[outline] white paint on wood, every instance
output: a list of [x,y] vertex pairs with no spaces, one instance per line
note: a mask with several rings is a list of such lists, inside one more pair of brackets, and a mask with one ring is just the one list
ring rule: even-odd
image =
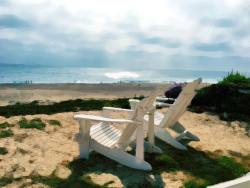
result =
[[131,168],[148,171],[152,170],[152,168],[150,164],[143,160],[136,160],[138,159],[134,156],[124,151],[119,149],[106,147],[92,139],[91,142],[91,146],[94,150],[103,155],[119,163],[129,167]]
[[[151,165],[144,160],[144,138],[145,136],[143,126],[143,118],[146,113],[153,107],[153,103],[157,94],[155,93],[146,98],[141,101],[135,100],[130,101],[132,105],[132,110],[126,110],[114,108],[104,108],[104,110],[109,111],[116,111],[129,112],[131,115],[129,120],[125,119],[114,119],[106,117],[97,116],[80,114],[75,115],[74,118],[79,121],[80,125],[80,130],[79,130],[81,137],[79,141],[81,156],[88,159],[89,150],[93,150],[122,164],[132,168],[143,170],[150,170],[152,169]],[[125,153],[126,146],[136,139],[136,155],[134,156],[126,152]],[[126,123],[126,127],[124,130],[118,129],[113,125],[114,123],[117,125]],[[89,121],[94,121],[101,122],[90,127]],[[161,152],[160,148],[154,147],[154,151]],[[153,125],[152,121],[154,120],[154,116],[151,120],[152,125]],[[149,145],[153,148],[150,142]],[[151,142],[153,141],[151,135]]]
[[149,112],[148,115],[149,116],[148,123],[148,141],[152,144],[156,143],[155,142],[154,133],[154,110],[153,110]]
[[144,159],[144,134],[143,125],[141,124],[139,125],[137,125],[136,134],[136,157],[139,161],[143,161]]
[[89,155],[90,145],[89,147],[90,141],[90,124],[88,120],[81,120],[79,121],[80,125],[79,130],[80,137],[79,142],[80,142],[79,144],[80,154],[80,158],[84,158],[88,159]]
[[[155,129],[154,127],[155,136],[167,143],[178,149],[184,150],[188,149],[187,148],[177,140],[183,138],[187,137],[193,140],[199,140],[199,138],[189,132],[183,127],[183,131],[179,132],[175,130],[175,126],[179,119],[185,112],[188,106],[191,102],[196,93],[196,90],[201,82],[200,78],[188,84],[187,84],[173,104],[170,106],[166,114],[163,114],[159,112],[155,112],[154,117],[155,115],[154,119]],[[170,128],[174,130],[180,136],[175,138],[168,132],[166,128]],[[148,122],[149,126],[152,121],[150,115],[146,115],[145,117],[144,115],[144,120]],[[148,131],[148,134],[150,134],[150,131]],[[150,129],[150,127],[147,128]]]

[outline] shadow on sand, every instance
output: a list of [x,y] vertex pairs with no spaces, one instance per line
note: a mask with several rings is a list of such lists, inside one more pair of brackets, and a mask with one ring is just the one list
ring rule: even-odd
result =
[[[233,159],[225,156],[216,156],[210,153],[206,153],[202,151],[198,151],[191,147],[188,147],[188,151],[180,151],[158,140],[157,141],[157,145],[163,149],[164,153],[160,155],[146,154],[146,161],[150,162],[154,169],[150,172],[144,172],[125,167],[105,157],[96,153],[91,153],[89,160],[77,159],[71,162],[68,166],[72,172],[68,179],[64,180],[57,178],[53,176],[49,177],[32,177],[33,181],[43,183],[53,187],[63,188],[98,187],[108,187],[108,185],[113,183],[112,181],[108,182],[101,186],[93,183],[87,174],[93,173],[96,174],[108,173],[118,177],[122,184],[126,187],[164,187],[164,183],[160,176],[162,172],[172,172],[181,171],[189,175],[195,179],[199,179],[203,185],[214,184],[236,178],[247,172],[247,169]],[[150,182],[150,178],[153,174],[156,179],[154,183]]]

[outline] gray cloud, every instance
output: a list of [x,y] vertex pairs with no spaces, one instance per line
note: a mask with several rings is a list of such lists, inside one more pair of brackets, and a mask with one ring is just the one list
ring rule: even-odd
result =
[[193,44],[193,48],[200,51],[215,52],[219,51],[224,52],[226,52],[231,51],[231,47],[229,43],[223,42],[206,43],[200,43],[202,42]]
[[231,18],[213,18],[209,17],[211,18],[202,18],[200,22],[202,23],[200,24],[205,24],[217,27],[225,28],[236,27],[237,25],[237,23],[235,19],[230,17]]
[[236,70],[240,70],[245,72],[249,71],[249,67],[250,59],[249,57],[231,56],[223,57],[218,57],[200,56],[184,56],[180,55],[180,56],[172,56],[173,64],[176,67],[182,66],[181,67],[189,66],[194,67],[199,70],[204,70],[204,66],[207,70],[220,70],[227,71]]
[[214,21],[214,25],[218,27],[232,27],[236,26],[236,21],[232,20],[233,19],[229,19],[223,18],[225,19],[218,19]]
[[66,65],[70,62],[70,66],[82,65],[88,67],[103,67],[107,59],[105,51],[100,49],[88,48],[80,48],[76,50],[72,50],[68,53],[56,53],[49,50],[46,46],[38,45],[29,45],[9,40],[5,40],[1,39],[0,42],[0,63],[26,64],[32,64],[59,65],[63,64]]
[[[246,31],[248,30],[244,28],[242,29],[237,29],[232,32],[233,35],[238,38],[244,38],[250,36],[250,32]],[[250,25],[249,23],[249,27],[250,29]]]
[[139,39],[142,43],[149,44],[159,45],[169,48],[176,48],[180,46],[181,44],[181,43],[172,39],[173,40],[167,39],[165,39],[160,37],[156,37],[152,36],[152,37],[147,36],[143,36],[139,34],[138,33],[137,39]]
[[28,25],[30,24],[26,21],[17,17],[17,16],[9,14],[10,15],[0,15],[0,29],[1,27],[4,28],[22,28],[30,26]]
[[188,3],[181,0],[172,1],[168,0],[148,1],[144,6],[131,0],[124,2],[109,1],[104,3],[96,1],[63,1],[57,2],[46,0],[35,2],[31,0],[21,1],[6,1],[0,0],[1,9],[0,20],[0,61],[30,64],[50,64],[67,66],[76,65],[87,67],[100,67],[110,66],[114,67],[161,68],[199,68],[204,69],[229,67],[235,67],[235,62],[240,60],[239,66],[246,67],[250,62],[247,52],[249,48],[250,38],[249,24],[250,17],[249,8],[245,8],[245,2],[241,0],[236,2],[209,0],[196,0]]

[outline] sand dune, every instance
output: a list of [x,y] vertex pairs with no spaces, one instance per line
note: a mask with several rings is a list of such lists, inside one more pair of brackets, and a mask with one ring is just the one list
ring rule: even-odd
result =
[[[5,155],[0,155],[0,177],[5,176],[17,178],[23,178],[25,180],[14,182],[6,187],[26,185],[37,187],[47,187],[44,185],[33,183],[29,177],[34,175],[47,176],[53,174],[63,179],[69,176],[72,172],[65,166],[70,162],[76,159],[79,154],[78,144],[73,139],[79,128],[77,122],[73,120],[73,113],[60,113],[52,115],[44,115],[24,116],[28,119],[39,117],[45,122],[51,119],[57,119],[62,123],[62,127],[47,125],[45,130],[27,129],[20,129],[17,122],[20,118],[19,116],[8,118],[0,117],[0,123],[6,121],[15,125],[12,129],[14,133],[14,137],[4,138],[1,139],[0,146],[8,149],[9,153]],[[249,156],[250,152],[250,140],[244,128],[244,123],[240,122],[233,122],[230,124],[224,121],[219,120],[217,116],[205,113],[199,114],[190,112],[186,112],[181,119],[180,122],[191,131],[200,137],[201,141],[188,143],[194,150],[204,151],[207,153],[212,152],[235,157],[240,160],[244,157]],[[163,172],[159,174],[146,173],[133,171],[133,173],[127,169],[118,164],[116,171],[110,171],[108,164],[98,164],[98,170],[96,164],[93,164],[93,170],[87,174],[94,183],[101,185],[112,180],[114,182],[109,186],[117,187],[121,187],[135,183],[139,184],[147,178],[160,179],[165,187],[181,187],[186,179],[191,176],[181,171],[175,172]],[[84,113],[93,114],[97,115],[102,113],[99,111],[89,111]]]

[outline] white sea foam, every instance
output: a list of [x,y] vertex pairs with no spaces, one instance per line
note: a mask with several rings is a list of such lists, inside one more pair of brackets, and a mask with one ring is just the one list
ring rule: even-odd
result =
[[114,79],[132,79],[139,78],[140,76],[140,75],[134,72],[130,72],[126,71],[128,72],[109,72],[104,74],[106,77]]

